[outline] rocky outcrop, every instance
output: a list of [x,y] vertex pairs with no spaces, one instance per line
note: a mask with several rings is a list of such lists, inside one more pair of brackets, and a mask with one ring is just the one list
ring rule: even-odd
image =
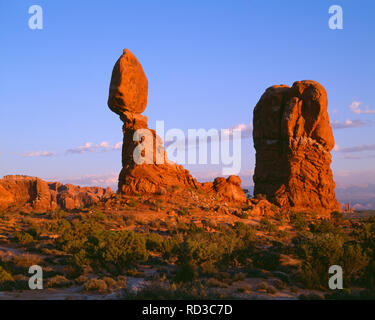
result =
[[218,177],[212,182],[202,183],[202,189],[206,192],[210,194],[211,193],[217,194],[222,200],[236,201],[245,202],[247,199],[245,194],[241,186],[241,180],[238,176],[232,175],[226,179],[222,177]]
[[254,109],[253,122],[253,138],[256,151],[256,166],[254,176],[254,194],[265,194],[268,200],[285,209],[308,210],[327,215],[330,211],[340,210],[340,206],[336,199],[335,192],[335,185],[330,167],[331,161],[331,156],[330,152],[334,146],[334,139],[327,111],[328,100],[325,89],[318,82],[306,80],[295,82],[291,88],[285,85],[278,85],[268,88],[262,96]]
[[171,186],[198,188],[198,182],[183,167],[169,161],[165,152],[161,138],[157,136],[155,131],[148,128],[147,122],[148,118],[140,114],[146,109],[147,99],[147,91],[148,87],[147,80],[141,65],[136,58],[129,50],[125,49],[122,55],[115,64],[112,74],[109,93],[108,106],[112,111],[118,114],[123,122],[122,170],[119,176],[118,191],[122,193],[152,193],[165,192]]
[[98,187],[81,187],[68,184],[65,185],[58,182],[47,182],[39,178],[19,175],[11,175],[0,179],[0,210],[16,209],[33,210],[41,212],[52,211],[58,208],[62,208],[67,210],[71,210],[91,205],[106,197],[109,197],[112,193],[110,188],[105,189]]

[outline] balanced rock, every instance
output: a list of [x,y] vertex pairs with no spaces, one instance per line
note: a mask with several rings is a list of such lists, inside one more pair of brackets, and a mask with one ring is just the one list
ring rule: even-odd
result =
[[111,110],[116,113],[121,115],[123,112],[127,111],[133,113],[141,113],[145,110],[147,103],[148,85],[148,81],[141,65],[133,54],[125,48],[121,57],[117,61],[113,69],[109,92],[108,105]]
[[331,161],[331,151],[335,144],[327,110],[328,101],[326,92],[322,85],[314,81],[306,80],[295,82],[291,88],[285,85],[278,85],[268,88],[262,96],[254,109],[253,120],[253,138],[256,151],[256,165],[254,175],[254,194],[264,194],[268,200],[287,210],[308,210],[325,215],[333,211],[341,209],[335,195],[335,185],[330,167]]
[[[148,128],[147,117],[140,114],[145,110],[147,102],[148,85],[147,79],[139,62],[129,50],[125,49],[123,54],[116,63],[113,70],[109,94],[108,105],[111,110],[119,115],[124,124],[123,129],[122,168],[119,178],[118,191],[122,193],[151,193],[166,192],[169,187],[176,186],[191,187],[197,189],[199,185],[197,181],[181,166],[169,161],[165,152],[161,138],[157,136],[155,131]],[[134,157],[135,152],[142,149],[139,155],[143,160],[139,161]]]

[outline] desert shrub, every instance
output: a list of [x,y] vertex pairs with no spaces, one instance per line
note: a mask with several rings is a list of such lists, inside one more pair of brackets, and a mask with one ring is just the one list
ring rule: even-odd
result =
[[88,264],[93,267],[98,268],[103,268],[112,273],[117,273],[122,271],[126,267],[139,261],[146,261],[148,257],[148,252],[147,254],[145,237],[134,232],[128,231],[102,231],[90,235],[85,242],[83,246],[83,249],[74,255],[75,261],[78,265],[82,264],[83,265]]
[[61,237],[55,240],[56,247],[72,255],[72,261],[75,266],[82,269],[88,266],[95,268],[103,268],[112,273],[121,272],[122,269],[138,261],[145,261],[148,256],[146,248],[146,240],[144,236],[130,231],[105,231],[102,226],[92,219],[89,219],[83,222],[79,221],[72,223],[71,228],[65,230]]
[[95,219],[99,221],[103,221],[102,222],[106,220],[107,220],[107,215],[102,212],[102,211],[97,209],[93,209],[94,220]]
[[261,282],[256,286],[256,290],[259,291],[263,291],[267,290],[268,286],[268,283],[263,281]]
[[103,277],[103,279],[102,279],[106,284],[109,289],[113,289],[116,285],[116,281],[113,279],[109,277]]
[[42,225],[38,225],[34,224],[32,225],[25,231],[29,234],[35,239],[38,239],[42,231],[43,226]]
[[62,237],[57,238],[55,242],[57,248],[71,254],[73,254],[81,250],[89,235],[103,230],[103,226],[99,224],[93,219],[89,219],[85,221],[76,221],[70,224],[68,221],[69,227],[66,228],[61,236]]
[[277,226],[276,226],[270,222],[267,218],[263,217],[260,221],[259,229],[260,227],[260,229],[269,233],[272,233],[277,231],[278,230]]
[[75,281],[76,283],[81,285],[88,281],[89,280],[86,276],[82,275],[81,275],[75,279]]
[[0,267],[0,290],[9,291],[7,290],[12,290],[14,286],[14,280],[12,275],[1,266]]
[[178,266],[176,274],[174,280],[177,282],[190,282],[196,279],[197,279],[198,275],[197,268],[191,264],[189,263],[185,263]]
[[146,246],[147,250],[161,252],[163,251],[163,241],[164,241],[163,237],[156,233],[148,233],[146,237]]
[[161,250],[162,255],[164,259],[169,259],[174,256],[176,252],[181,241],[181,239],[177,236],[173,236],[175,237],[168,238],[163,240]]
[[1,266],[0,267],[0,282],[9,281],[13,281],[13,279],[12,275]]
[[253,253],[255,234],[253,228],[242,224],[237,224],[231,229],[223,229],[225,232],[218,232],[210,233],[202,231],[186,235],[184,239],[176,245],[173,252],[177,258],[177,264],[190,264],[199,266],[206,265],[215,265],[220,268],[226,268],[232,265],[236,265],[243,262]]
[[184,216],[192,215],[191,214],[189,210],[187,207],[181,207],[179,211],[178,210],[179,215]]
[[47,287],[50,288],[61,288],[68,287],[72,285],[72,281],[69,280],[65,277],[61,275],[57,275],[47,280]]
[[273,295],[277,293],[277,291],[275,287],[271,286],[269,286],[268,288],[267,286],[266,292]]
[[226,288],[228,287],[228,284],[219,280],[215,278],[211,278],[207,280],[206,285],[209,287]]
[[137,269],[136,267],[129,269],[126,271],[126,275],[131,277],[140,278],[145,278],[146,276],[145,272],[142,270]]
[[176,234],[187,235],[191,234],[200,233],[204,232],[204,229],[197,226],[198,225],[193,224],[189,224],[182,222],[178,222],[176,226],[171,231],[172,234]]
[[251,285],[247,284],[245,284],[243,285],[239,287],[238,287],[237,291],[243,293],[248,293],[252,291],[252,289]]
[[121,275],[117,277],[117,284],[119,288],[126,288],[127,284],[127,280],[125,276]]
[[30,243],[34,241],[34,237],[30,234],[26,232],[15,232],[15,240],[20,243],[25,244]]
[[252,226],[248,224],[246,224],[242,222],[236,222],[234,225],[232,230],[234,231],[237,236],[238,237],[244,241],[250,243],[255,241],[255,228]]
[[321,233],[319,234],[328,233],[338,233],[341,231],[335,225],[328,220],[324,219],[313,224],[311,224],[310,223],[309,228],[312,233]]
[[335,212],[331,212],[330,216],[332,220],[333,219],[336,223],[341,223],[343,219],[343,214],[342,212],[334,211]]
[[129,207],[135,207],[136,205],[136,201],[132,198],[130,199],[129,200],[127,204]]
[[84,290],[90,292],[94,292],[103,293],[107,292],[108,288],[106,282],[103,280],[94,278],[89,280],[84,283]]
[[71,224],[68,220],[62,219],[59,220],[51,224],[49,230],[50,228],[50,231],[58,233],[62,233],[71,228]]
[[273,279],[273,283],[272,281],[274,287],[280,290],[285,288],[286,286],[286,285],[283,281],[279,279],[275,279],[274,281]]
[[349,285],[352,280],[359,277],[367,265],[368,261],[366,254],[360,246],[345,242],[345,238],[341,234],[329,233],[313,233],[306,232],[299,235],[292,240],[297,254],[303,261],[300,273],[301,280],[308,288],[326,288],[328,284],[328,270],[331,265],[339,265],[346,271],[343,273],[345,285]]
[[299,212],[291,212],[289,215],[290,222],[293,224],[296,230],[301,231],[306,230],[308,226],[308,222],[307,222],[305,213]]
[[270,251],[272,250],[269,250],[265,251],[259,251],[254,254],[252,258],[254,267],[267,270],[276,270],[280,265],[280,254],[276,252]]
[[55,213],[55,217],[58,219],[62,219],[67,217],[68,215],[68,213],[62,209],[60,208],[58,209],[57,209]]
[[24,273],[28,272],[29,267],[33,265],[42,265],[42,260],[39,256],[30,254],[24,254],[20,255],[16,255],[11,258],[11,260],[6,263],[9,270],[16,274],[19,273]]

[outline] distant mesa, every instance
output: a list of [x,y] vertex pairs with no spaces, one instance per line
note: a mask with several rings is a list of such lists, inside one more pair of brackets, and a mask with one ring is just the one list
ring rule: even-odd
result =
[[254,175],[254,194],[264,194],[268,200],[285,209],[292,208],[293,210],[312,211],[323,214],[327,214],[337,210],[341,211],[341,207],[335,197],[335,185],[330,167],[331,161],[331,151],[335,144],[327,110],[328,101],[326,91],[319,82],[308,80],[294,82],[292,87],[284,85],[275,85],[266,90],[255,107],[253,113],[253,138],[256,151],[256,165]]
[[69,184],[64,185],[58,182],[47,182],[39,178],[20,175],[9,175],[0,180],[0,210],[21,209],[27,211],[36,211],[43,212],[56,210],[58,208],[69,210],[77,209],[94,204],[103,199],[111,196],[112,192],[110,188],[92,187],[82,187]]

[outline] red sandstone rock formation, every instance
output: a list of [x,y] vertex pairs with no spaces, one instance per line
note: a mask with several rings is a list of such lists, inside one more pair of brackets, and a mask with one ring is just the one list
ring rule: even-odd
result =
[[[116,63],[113,70],[109,94],[108,105],[111,110],[119,115],[124,124],[123,129],[122,169],[119,178],[118,191],[125,193],[153,193],[166,191],[169,186],[198,187],[197,181],[181,166],[169,161],[163,148],[161,139],[157,136],[155,131],[148,128],[147,121],[147,117],[140,114],[144,111],[147,103],[147,79],[139,62],[129,50],[125,49],[122,55]],[[134,151],[143,141],[145,144],[141,155],[143,158],[143,163],[136,163],[134,156]],[[145,129],[144,133],[147,135],[140,139],[134,139],[136,132],[141,129]],[[142,132],[138,131],[142,137]]]
[[223,200],[236,201],[245,202],[247,199],[245,194],[241,186],[241,179],[237,176],[232,175],[227,178],[219,177],[215,178],[214,182],[208,182],[202,184],[202,189],[208,193],[217,193]]
[[[147,123],[147,117],[140,114],[146,109],[148,83],[142,67],[136,58],[129,50],[125,49],[115,65],[112,74],[109,93],[108,105],[111,110],[119,115],[123,123],[122,169],[119,176],[118,191],[122,193],[153,193],[166,192],[171,187],[189,188],[198,189],[202,188],[210,192],[216,192],[224,199],[238,201],[246,201],[246,196],[240,186],[241,181],[238,177],[232,176],[227,179],[219,178],[209,185],[199,183],[180,165],[170,162],[163,147],[163,142],[154,130],[149,129]],[[134,154],[137,149],[142,150],[141,154],[143,163],[137,163]],[[138,132],[142,136],[142,140],[137,138]]]
[[98,187],[81,187],[68,184],[64,185],[58,182],[47,183],[41,179],[34,177],[22,176],[16,175],[14,176],[6,176],[0,180],[0,209],[5,210],[13,208],[28,210],[34,210],[42,212],[51,211],[55,210],[59,207],[69,210],[88,206],[97,202],[102,198],[110,196],[112,192],[110,188],[105,189]]
[[330,167],[331,159],[330,152],[334,146],[334,139],[327,111],[327,95],[325,89],[316,81],[296,81],[291,88],[285,85],[278,85],[268,88],[262,96],[254,109],[253,124],[253,132],[254,146],[256,150],[256,166],[254,176],[254,194],[265,194],[270,201],[285,209],[293,208],[293,210],[308,210],[323,214],[327,214],[341,208],[335,197],[335,185]]

